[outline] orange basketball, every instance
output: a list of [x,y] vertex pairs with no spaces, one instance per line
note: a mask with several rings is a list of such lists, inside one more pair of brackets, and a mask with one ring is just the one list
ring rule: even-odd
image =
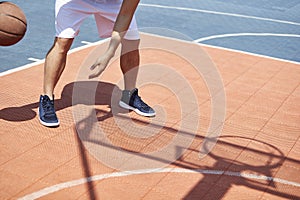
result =
[[0,2],[0,46],[9,46],[15,44],[21,40],[24,36],[27,28],[27,24],[26,17],[22,10],[16,5],[10,2]]

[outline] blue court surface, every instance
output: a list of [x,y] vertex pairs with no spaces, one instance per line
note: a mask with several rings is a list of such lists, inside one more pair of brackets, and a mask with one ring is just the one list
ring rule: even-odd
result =
[[[300,62],[300,0],[255,0],[251,1],[237,0],[212,0],[208,1],[192,0],[166,0],[162,1],[154,0],[142,0],[136,13],[137,20],[141,31],[151,33],[188,40],[207,45],[255,54],[298,63]],[[0,47],[0,72],[2,72],[25,65],[44,58],[48,50],[52,44],[55,32],[54,23],[54,7],[55,1],[12,0],[10,1],[21,7],[27,16],[28,26],[26,35],[20,43],[9,47]],[[79,35],[76,39],[72,47],[73,48],[85,45],[91,42],[95,42],[99,40],[94,20],[92,16],[84,22]]]

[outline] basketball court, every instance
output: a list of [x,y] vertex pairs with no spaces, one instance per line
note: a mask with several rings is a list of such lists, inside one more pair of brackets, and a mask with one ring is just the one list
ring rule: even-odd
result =
[[[0,102],[0,199],[300,199],[300,74],[299,55],[300,19],[297,14],[300,10],[300,1],[244,2],[238,0],[226,2],[216,0],[212,2],[178,1],[154,1],[142,0],[137,12],[137,20],[141,28],[141,65],[138,81],[141,97],[158,111],[154,118],[146,118],[119,108],[117,104],[123,86],[122,75],[119,66],[119,55],[115,56],[109,66],[99,78],[90,79],[89,67],[94,60],[107,47],[108,39],[98,40],[92,18],[87,20],[69,55],[66,69],[55,91],[55,105],[61,124],[58,128],[46,128],[40,124],[37,115],[38,99],[42,89],[44,55],[52,43],[53,27],[48,26],[40,30],[36,27],[49,22],[53,9],[53,2],[44,3],[13,1],[22,7],[28,19],[28,32],[21,42],[13,46],[1,47]],[[49,13],[48,18],[42,16],[39,23],[36,17],[38,13]]]

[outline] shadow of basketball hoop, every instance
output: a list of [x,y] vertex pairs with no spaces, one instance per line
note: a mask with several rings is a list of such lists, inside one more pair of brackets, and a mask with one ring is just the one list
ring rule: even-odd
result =
[[[236,136],[223,136],[219,137],[217,146],[222,147],[222,149],[230,149],[229,152],[239,152],[235,158],[226,158],[226,155],[222,155],[220,151],[217,152],[213,150],[207,156],[215,161],[214,166],[204,167],[208,170],[214,170],[220,173],[211,173],[203,174],[203,177],[194,188],[191,189],[184,199],[194,199],[196,198],[205,199],[212,195],[216,199],[222,199],[229,191],[234,186],[243,186],[251,189],[268,193],[281,197],[291,199],[298,199],[300,196],[296,194],[290,194],[279,191],[276,190],[278,182],[275,182],[273,177],[282,164],[287,158],[281,150],[275,146],[263,141],[251,138]],[[204,187],[205,183],[212,183],[213,186],[208,190]],[[218,170],[221,165],[224,169],[222,170]],[[242,142],[246,145],[237,145]],[[181,160],[180,163],[185,163],[185,160]],[[194,149],[193,151],[198,151]]]

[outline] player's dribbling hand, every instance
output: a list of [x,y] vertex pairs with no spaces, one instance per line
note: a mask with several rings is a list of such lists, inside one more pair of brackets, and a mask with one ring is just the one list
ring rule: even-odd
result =
[[95,72],[89,76],[90,79],[93,78],[97,77],[104,71],[107,66],[109,62],[112,57],[113,56],[111,56],[107,53],[98,58],[94,64],[90,67],[90,69]]

